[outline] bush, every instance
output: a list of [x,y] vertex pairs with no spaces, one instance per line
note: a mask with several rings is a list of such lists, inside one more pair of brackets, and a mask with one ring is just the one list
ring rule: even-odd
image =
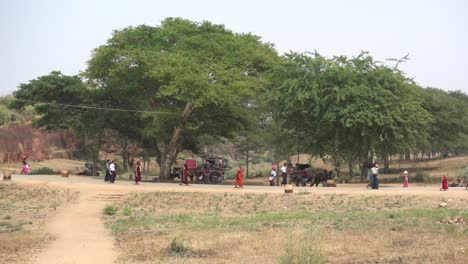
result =
[[414,182],[423,183],[432,183],[433,181],[433,179],[429,176],[425,174],[420,170],[419,169],[416,173],[416,176],[414,178]]
[[60,171],[55,171],[52,169],[47,167],[43,167],[38,169],[32,170],[31,170],[29,174],[36,175],[56,175],[60,174]]
[[128,216],[132,214],[132,212],[131,208],[127,207],[126,206],[123,210],[123,214],[126,216]]
[[459,176],[463,178],[468,179],[468,166],[464,166],[466,167],[461,168],[459,172]]
[[170,246],[169,251],[173,254],[179,255],[188,253],[190,250],[190,244],[186,241],[180,238],[174,238],[171,243]]
[[118,210],[118,208],[114,206],[110,205],[106,206],[103,210],[103,213],[110,216],[115,215]]

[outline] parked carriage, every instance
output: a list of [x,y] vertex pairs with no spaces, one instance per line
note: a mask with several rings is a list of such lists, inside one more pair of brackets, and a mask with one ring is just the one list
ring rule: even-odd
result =
[[220,157],[209,157],[211,158],[204,159],[201,164],[197,164],[197,160],[193,159],[186,159],[184,162],[183,168],[174,166],[172,176],[180,179],[185,172],[192,183],[221,184],[224,180],[225,176],[225,172],[229,167],[229,163],[227,159]]

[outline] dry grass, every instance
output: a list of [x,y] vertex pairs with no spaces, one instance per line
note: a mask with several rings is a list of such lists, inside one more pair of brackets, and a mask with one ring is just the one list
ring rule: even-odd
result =
[[0,254],[1,263],[25,263],[32,253],[40,249],[44,243],[54,238],[44,232],[43,227],[47,218],[56,208],[65,203],[71,202],[77,197],[77,193],[61,189],[53,188],[43,185],[22,185],[4,182],[0,184]]
[[[293,195],[273,194],[191,193],[158,192],[154,193],[133,193],[126,201],[113,205],[119,208],[115,216],[106,216],[108,227],[116,234],[117,245],[122,252],[120,261],[124,263],[195,263],[324,263],[367,263],[371,262],[388,263],[465,263],[468,258],[468,226],[444,224],[440,221],[449,218],[459,218],[468,219],[468,196],[458,193],[370,193],[321,193],[307,192]],[[190,251],[181,256],[172,254],[168,249],[175,237],[190,244]],[[438,208],[441,202],[448,202],[448,208]]]

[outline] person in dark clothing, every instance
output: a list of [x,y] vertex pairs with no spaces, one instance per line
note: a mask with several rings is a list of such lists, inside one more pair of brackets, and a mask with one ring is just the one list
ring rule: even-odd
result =
[[110,164],[110,160],[108,159],[107,158],[106,165],[105,176],[104,180],[105,182],[109,182],[110,180],[111,175],[110,172],[109,168]]

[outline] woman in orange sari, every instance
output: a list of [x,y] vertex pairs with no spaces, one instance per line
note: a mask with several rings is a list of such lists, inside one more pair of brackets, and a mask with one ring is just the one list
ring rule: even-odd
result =
[[236,174],[235,179],[235,188],[243,188],[243,171],[241,166],[239,166],[239,167]]

